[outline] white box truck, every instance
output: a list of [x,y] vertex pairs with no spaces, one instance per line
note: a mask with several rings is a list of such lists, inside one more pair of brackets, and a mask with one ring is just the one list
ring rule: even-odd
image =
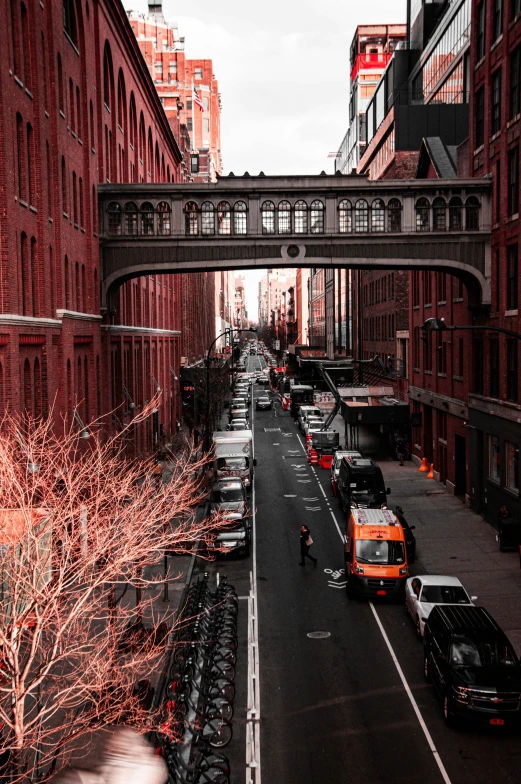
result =
[[213,433],[213,441],[215,446],[216,480],[234,476],[242,478],[246,487],[250,488],[252,483],[254,468],[256,462],[253,455],[253,437],[251,429],[242,431],[217,431]]

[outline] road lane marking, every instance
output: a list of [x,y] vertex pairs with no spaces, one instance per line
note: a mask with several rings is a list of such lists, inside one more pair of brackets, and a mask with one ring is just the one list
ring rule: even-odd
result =
[[297,496],[298,495],[287,494],[289,495],[284,495],[285,498],[296,498]]
[[313,511],[313,512],[317,511],[321,511],[321,507],[305,507],[305,510],[309,511]]
[[301,500],[309,502],[315,501],[317,501],[319,500],[318,497],[311,497],[309,498],[304,498]]
[[[445,784],[451,784],[451,781],[444,766],[439,753],[436,747],[407,681],[396,655],[374,606],[373,602],[369,601],[369,605],[385,642],[411,704],[437,765],[441,775]],[[329,510],[333,519],[342,542],[345,543],[345,538],[341,531],[335,516],[332,510]],[[328,500],[325,492],[318,478],[315,474],[319,486],[325,499]],[[296,435],[303,449],[305,449],[299,436]],[[343,587],[338,584],[334,584],[329,587]]]
[[297,481],[300,483],[311,483],[311,480],[309,479],[298,479]]

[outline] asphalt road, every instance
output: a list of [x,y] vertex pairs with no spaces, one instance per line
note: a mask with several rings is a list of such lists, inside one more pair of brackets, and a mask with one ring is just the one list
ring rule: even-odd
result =
[[[283,412],[277,402],[273,411],[256,412],[252,401],[252,413],[257,463],[255,483],[261,706],[261,781],[288,784],[327,784],[352,780],[371,784],[409,782],[428,784],[474,784],[481,782],[519,782],[521,775],[521,738],[512,733],[446,728],[433,688],[423,681],[422,649],[402,606],[348,600],[343,585],[343,517],[329,486],[329,472],[308,465],[299,431],[288,412]],[[315,543],[310,551],[318,558],[318,566],[299,567],[299,530],[302,523],[309,525]],[[237,708],[237,741],[232,749],[234,781],[244,781],[242,709]],[[228,579],[246,594],[251,560],[227,561]],[[256,369],[263,360],[251,356],[247,369]],[[309,638],[307,634],[318,631],[330,635],[321,639]],[[254,386],[254,399],[267,388]]]

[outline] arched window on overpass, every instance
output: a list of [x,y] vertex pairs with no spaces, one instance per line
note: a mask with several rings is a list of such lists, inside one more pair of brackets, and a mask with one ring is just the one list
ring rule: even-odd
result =
[[295,233],[308,233],[308,210],[306,202],[302,200],[296,202],[294,209],[294,221]]
[[291,233],[291,206],[288,201],[284,200],[279,203],[278,208],[278,234],[287,234]]
[[352,205],[349,200],[343,199],[340,203],[338,207],[339,219],[339,233],[352,233]]
[[356,202],[355,207],[355,232],[367,232],[369,227],[368,224],[368,204],[366,200],[361,199]]
[[462,228],[462,200],[458,197],[452,197],[449,202],[449,230],[456,231],[460,231]]
[[231,208],[229,203],[225,201],[221,201],[217,207],[217,219],[218,235],[231,235]]
[[401,232],[402,228],[402,205],[399,199],[393,197],[388,203],[388,231],[394,233]]
[[138,210],[136,204],[133,202],[127,202],[124,207],[124,226],[125,234],[130,236],[137,235],[138,231]]
[[430,205],[428,199],[423,197],[418,199],[415,206],[416,214],[416,231],[430,231]]
[[314,200],[311,204],[310,213],[311,233],[324,233],[324,205],[322,201],[318,200]]
[[201,216],[202,220],[201,229],[201,233],[204,235],[211,235],[215,234],[215,212],[214,205],[210,202],[203,202],[201,209]]
[[446,231],[446,201],[442,197],[438,197],[433,200],[433,231]]
[[467,231],[472,230],[479,230],[479,213],[480,205],[477,197],[472,196],[467,198],[465,204],[465,219],[466,217],[465,227]]
[[119,203],[115,202],[110,202],[107,208],[108,218],[108,231],[109,235],[113,236],[121,234],[121,207]]
[[383,201],[380,199],[374,199],[371,205],[371,232],[385,232],[385,209]]
[[171,231],[171,213],[170,206],[168,202],[162,201],[157,205],[158,227],[158,234],[163,235],[170,235]]
[[245,201],[237,201],[234,206],[234,234],[243,235],[247,233],[247,207]]
[[265,201],[262,205],[261,210],[262,232],[264,234],[275,234],[275,204],[271,201]]
[[148,202],[146,202],[141,205],[141,234],[146,236],[150,236],[154,234],[154,221],[155,213],[153,205]]
[[185,204],[185,234],[193,236],[199,234],[199,214],[197,204],[192,201]]

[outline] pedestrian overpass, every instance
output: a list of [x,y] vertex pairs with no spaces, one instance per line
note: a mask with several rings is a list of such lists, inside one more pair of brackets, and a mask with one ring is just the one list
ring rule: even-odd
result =
[[359,175],[274,176],[221,176],[216,183],[105,184],[99,187],[99,234],[102,253],[102,312],[114,312],[115,293],[124,280],[152,274],[275,267],[298,267],[372,269],[414,269],[447,272],[461,279],[467,288],[470,306],[490,305],[491,229],[491,178],[431,180],[371,180]]

